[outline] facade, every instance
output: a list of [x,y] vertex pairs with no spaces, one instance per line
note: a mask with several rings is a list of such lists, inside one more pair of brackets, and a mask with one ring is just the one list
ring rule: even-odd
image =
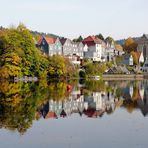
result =
[[64,56],[69,56],[69,57],[73,55],[79,56],[81,60],[82,58],[83,60],[84,54],[84,49],[87,50],[86,48],[88,48],[84,46],[82,42],[74,42],[69,39],[65,38],[61,38],[60,40],[62,45],[62,52]]
[[59,39],[60,38],[55,38],[47,36],[43,36],[43,38],[42,36],[38,43],[38,47],[40,47],[43,53],[44,53],[50,56],[57,55],[62,55],[62,45]]
[[94,61],[103,61],[105,60],[104,55],[105,47],[105,43],[101,40],[98,38],[94,36],[89,36],[82,41],[84,45],[87,45],[88,47],[87,51],[84,53],[84,57],[87,58],[88,58]]
[[[84,55],[84,46],[82,42],[75,43],[77,44],[77,52],[76,50],[75,54],[80,57],[80,59],[83,59]],[[85,48],[86,48],[86,47],[85,46]]]
[[76,53],[77,49],[77,45],[73,43],[70,39],[65,38],[61,38],[60,41],[62,45],[62,54],[65,56],[72,56],[73,55],[73,51],[75,51]]
[[143,36],[135,41],[138,43],[137,51],[143,52],[144,58],[145,61],[147,57],[148,59],[148,35],[144,34],[143,35]]

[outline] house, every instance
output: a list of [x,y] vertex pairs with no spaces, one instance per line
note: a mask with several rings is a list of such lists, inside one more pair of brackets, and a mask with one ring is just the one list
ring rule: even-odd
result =
[[62,54],[65,56],[72,56],[73,55],[73,51],[75,51],[76,53],[77,49],[77,45],[73,43],[70,39],[66,38],[61,38],[60,41],[62,45]]
[[72,52],[74,53],[72,54],[74,54],[80,57],[80,59],[83,59],[84,57],[84,50],[87,51],[87,46],[85,46],[82,42],[78,42],[74,44],[78,45],[77,46],[77,50]]
[[88,48],[87,50],[84,54],[84,57],[87,58],[88,58],[94,61],[104,61],[105,57],[104,59],[105,44],[103,41],[98,38],[94,36],[89,36],[82,41],[82,42],[85,46],[86,44]]
[[122,64],[129,65],[129,66],[133,66],[134,62],[133,64],[133,56],[131,54],[127,54],[122,57],[124,58]]
[[115,55],[115,49],[114,42],[112,41],[107,40],[106,42],[105,55],[106,61],[111,61]]
[[38,42],[38,46],[41,50],[42,52],[50,56],[57,55],[62,55],[62,45],[59,39],[60,38],[56,38],[47,36],[42,36]]
[[137,50],[138,51],[143,52],[144,58],[145,61],[147,57],[148,59],[148,34],[143,34],[143,36],[137,39],[136,38],[137,45],[138,43]]

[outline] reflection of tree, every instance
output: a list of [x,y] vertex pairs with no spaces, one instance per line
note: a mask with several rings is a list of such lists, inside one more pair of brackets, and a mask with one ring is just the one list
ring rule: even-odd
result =
[[35,114],[37,107],[43,100],[48,98],[49,94],[48,93],[47,85],[43,83],[36,84],[34,83],[25,83],[27,84],[19,83],[1,82],[0,89],[0,126],[6,128],[13,131],[16,130],[21,133],[23,134],[32,124],[32,122],[35,118]]
[[126,108],[129,113],[132,113],[135,108],[137,108],[137,102],[135,101],[130,100],[132,99],[127,99],[126,101],[126,98],[123,102],[123,106]]
[[[42,81],[35,83],[11,83],[7,81],[5,82],[1,82],[0,89],[0,128],[6,128],[13,131],[17,130],[21,134],[25,133],[32,125],[33,120],[37,120],[40,119],[41,115],[39,111],[47,102],[47,101],[51,100],[68,103],[68,101],[72,101],[77,103],[79,97],[80,104],[84,102],[80,99],[80,96],[85,98],[84,100],[88,105],[88,110],[85,108],[84,114],[89,114],[89,116],[102,116],[106,112],[109,116],[109,114],[113,113],[116,108],[121,106],[125,108],[130,114],[134,109],[139,108],[141,109],[143,114],[146,115],[148,111],[147,107],[148,105],[147,96],[148,84],[145,84],[144,98],[140,97],[140,84],[144,84],[141,82],[135,83],[125,82],[110,82],[106,83],[102,81],[86,81],[84,85],[80,88],[78,85],[71,82],[70,81],[68,85],[66,82],[55,82],[47,83],[47,81]],[[93,105],[100,102],[98,101],[102,102],[102,108],[104,109],[99,108],[98,111]],[[131,85],[133,88],[133,93],[129,93]],[[93,101],[90,99],[86,100],[86,98],[94,98],[96,97],[97,99]],[[71,94],[72,90],[76,91],[75,93]],[[134,94],[131,97],[130,94]],[[81,113],[84,111],[82,109]],[[80,110],[77,111],[80,113]]]
[[49,99],[57,100],[61,100],[65,99],[65,97],[69,95],[69,93],[67,89],[67,84],[64,82],[56,82],[58,83],[53,82],[51,83],[49,83],[48,92],[49,90]]
[[85,88],[89,90],[90,91],[105,91],[106,89],[106,87],[105,82],[100,80],[101,81],[89,80],[85,82]]

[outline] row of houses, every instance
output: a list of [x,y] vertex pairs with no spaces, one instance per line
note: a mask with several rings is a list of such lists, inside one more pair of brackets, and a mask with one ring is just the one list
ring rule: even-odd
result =
[[44,53],[47,55],[51,56],[56,55],[61,55],[69,57],[73,57],[74,56],[78,58],[77,60],[80,59],[87,58],[92,60],[93,61],[99,61],[101,62],[106,61],[110,61],[116,55],[120,55],[124,54],[123,50],[119,49],[115,47],[114,42],[105,42],[95,36],[89,36],[80,42],[75,42],[67,38],[56,38],[48,36],[42,36],[37,43],[37,47],[39,47],[42,51]]

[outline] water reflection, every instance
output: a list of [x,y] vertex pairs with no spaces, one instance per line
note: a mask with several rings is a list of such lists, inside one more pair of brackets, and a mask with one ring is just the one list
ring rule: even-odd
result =
[[148,113],[148,101],[147,97],[148,93],[148,81],[146,80],[144,81],[111,81],[107,82],[99,81],[86,81],[85,83],[81,84],[77,82],[67,82],[47,83],[47,81],[41,81],[37,83],[21,83],[1,82],[0,89],[0,127],[8,129],[12,131],[17,131],[22,134],[26,132],[32,125],[34,120],[38,120],[42,117],[46,119],[53,118],[57,119],[60,118],[69,117],[73,114],[79,114],[82,118],[82,116],[92,118],[103,117],[104,114],[110,115],[117,109],[124,108],[131,114],[135,109],[139,109],[145,117]]

